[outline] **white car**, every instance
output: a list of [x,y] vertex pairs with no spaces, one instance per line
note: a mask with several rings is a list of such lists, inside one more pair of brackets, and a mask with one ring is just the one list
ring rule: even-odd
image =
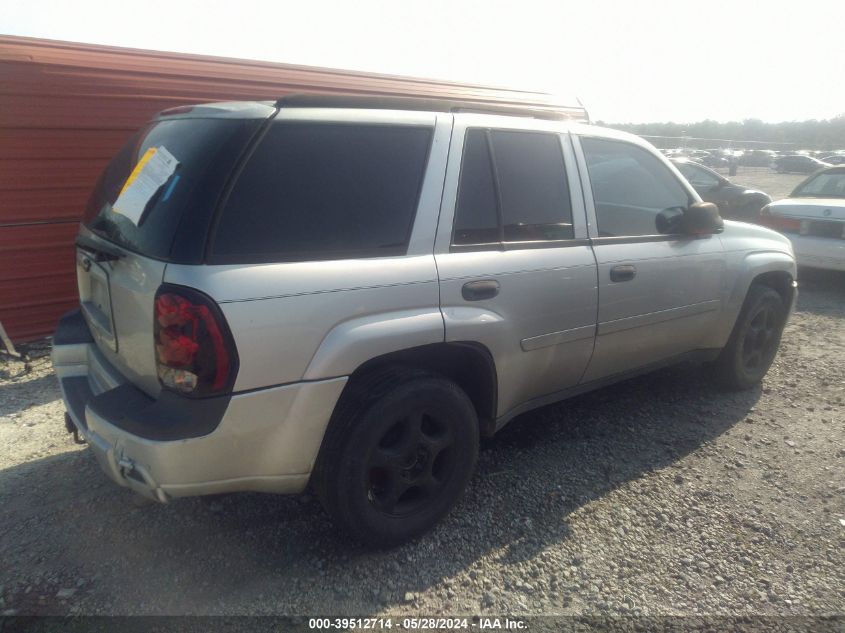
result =
[[758,222],[783,233],[791,240],[798,264],[809,267],[845,271],[845,166],[835,166],[814,173],[796,187],[789,198],[773,202],[762,209]]

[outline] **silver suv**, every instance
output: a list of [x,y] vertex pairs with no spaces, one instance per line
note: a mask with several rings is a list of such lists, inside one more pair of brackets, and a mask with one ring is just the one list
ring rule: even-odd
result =
[[760,381],[770,366],[796,295],[796,266],[789,240],[772,230],[723,220],[651,145],[629,134],[564,120],[552,113],[486,111],[453,103],[313,97],[266,103],[211,104],[165,111],[133,137],[100,177],[77,239],[76,261],[81,308],[63,317],[55,334],[53,358],[66,405],[68,430],[83,435],[105,472],[116,482],[162,502],[178,497],[244,491],[299,493],[311,485],[335,520],[362,540],[384,547],[425,532],[454,505],[473,473],[480,436],[490,436],[520,413],[685,359],[708,361],[724,384],[744,389]]

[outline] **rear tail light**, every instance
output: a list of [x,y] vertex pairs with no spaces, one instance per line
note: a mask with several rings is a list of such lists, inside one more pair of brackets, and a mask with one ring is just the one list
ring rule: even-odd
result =
[[762,225],[778,231],[787,232],[800,232],[801,226],[801,220],[771,214],[768,205],[761,209],[758,219],[758,223]]
[[203,396],[224,393],[231,389],[237,370],[237,356],[233,340],[221,312],[214,301],[198,291],[176,286],[163,286],[158,290],[155,300],[154,335],[158,377],[164,387],[190,396]]

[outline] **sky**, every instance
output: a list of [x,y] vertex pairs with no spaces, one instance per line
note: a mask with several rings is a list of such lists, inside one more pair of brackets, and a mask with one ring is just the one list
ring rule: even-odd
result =
[[829,118],[845,113],[845,53],[842,48],[845,0],[697,0],[607,0],[498,2],[494,0],[324,0],[260,2],[256,0],[148,0],[132,3],[115,0],[0,0],[0,33],[74,41],[454,80],[578,96],[594,120],[618,123],[634,122],[762,119],[767,122]]

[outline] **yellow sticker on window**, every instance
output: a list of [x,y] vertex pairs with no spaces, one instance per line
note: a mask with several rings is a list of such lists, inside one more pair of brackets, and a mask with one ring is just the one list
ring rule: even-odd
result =
[[151,160],[157,151],[157,148],[151,146],[145,153],[138,162],[133,170],[130,174],[123,186],[120,193],[122,194],[137,178],[140,173],[149,160]]

